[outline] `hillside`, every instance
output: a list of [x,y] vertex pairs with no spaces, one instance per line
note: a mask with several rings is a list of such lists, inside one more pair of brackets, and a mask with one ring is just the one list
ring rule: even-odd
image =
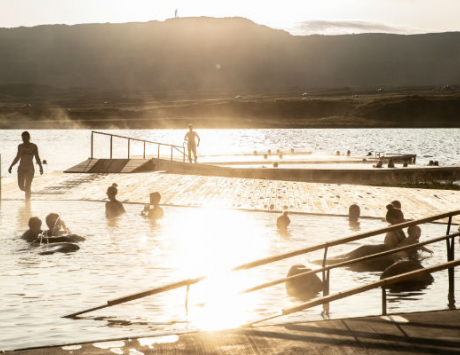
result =
[[412,86],[423,85],[460,84],[460,33],[445,33],[404,36],[383,34],[370,34],[331,36],[292,36],[286,32],[262,26],[241,18],[216,19],[212,18],[184,18],[157,22],[117,24],[54,25],[25,28],[0,29],[0,84],[36,84],[67,88],[79,87],[136,91],[148,90],[165,91],[185,90],[222,92],[227,91],[279,90],[324,87]]

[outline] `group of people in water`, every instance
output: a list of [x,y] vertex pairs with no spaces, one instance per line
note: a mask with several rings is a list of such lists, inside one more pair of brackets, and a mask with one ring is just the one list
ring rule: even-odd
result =
[[[116,197],[118,193],[117,184],[113,183],[107,190],[107,194],[109,201],[105,205],[105,213],[107,218],[112,218],[117,217],[125,213],[126,211],[122,203],[123,202],[118,201]],[[161,194],[158,192],[154,192],[149,194],[149,203],[145,205],[140,215],[151,220],[158,220],[163,218],[164,214],[163,210],[159,204],[161,199]]]

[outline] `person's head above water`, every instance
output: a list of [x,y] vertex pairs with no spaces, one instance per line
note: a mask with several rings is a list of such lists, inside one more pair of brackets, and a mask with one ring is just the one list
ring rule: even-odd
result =
[[56,226],[56,224],[60,218],[58,214],[54,213],[49,213],[51,214],[48,214],[45,221],[46,221],[46,224],[49,230],[53,230]]
[[193,129],[193,126],[194,125],[190,124],[188,126],[190,133]]
[[417,225],[412,225],[414,226],[410,226],[407,231],[408,231],[408,235],[410,238],[414,238],[419,239],[421,235],[421,228]]
[[160,204],[159,203],[161,199],[161,194],[158,192],[154,192],[149,195],[150,197],[150,203],[154,205]]
[[404,216],[402,211],[394,206],[393,204],[389,204],[386,206],[387,210],[385,220],[391,224],[398,224],[404,222]]
[[395,200],[391,202],[391,206],[392,205],[397,208],[401,210],[402,208],[401,202],[399,200]]
[[349,220],[352,221],[356,222],[360,216],[360,207],[356,204],[351,204],[349,208]]
[[111,200],[115,199],[116,196],[118,192],[117,187],[119,186],[115,183],[114,183],[108,188],[106,193],[109,199]]
[[29,228],[32,232],[39,232],[41,229],[42,221],[37,217],[31,217],[28,222]]
[[30,141],[30,133],[27,131],[23,131],[25,132],[22,132],[21,136],[24,143],[29,143]]

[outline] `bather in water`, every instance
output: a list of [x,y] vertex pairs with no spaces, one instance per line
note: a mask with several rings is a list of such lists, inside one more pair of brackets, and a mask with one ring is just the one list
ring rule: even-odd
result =
[[124,207],[122,203],[116,199],[116,196],[118,192],[117,188],[118,184],[114,183],[107,190],[107,195],[109,199],[109,203],[108,201],[105,206],[106,208],[106,212],[105,213],[107,218],[111,218],[116,217],[126,212]]
[[144,206],[144,210],[141,213],[141,215],[152,220],[157,220],[163,218],[164,214],[164,213],[163,209],[159,206],[159,203],[161,199],[161,194],[158,192],[154,192],[150,194],[150,203]]

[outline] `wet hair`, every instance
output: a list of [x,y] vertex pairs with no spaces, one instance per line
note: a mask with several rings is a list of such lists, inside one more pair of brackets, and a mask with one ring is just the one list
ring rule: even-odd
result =
[[399,200],[395,200],[391,202],[391,206],[392,205],[397,208],[401,210],[401,208],[402,206],[400,201]]
[[159,203],[159,202],[161,199],[161,194],[158,192],[154,192],[150,194],[150,199],[153,200],[154,203]]
[[113,183],[107,190],[107,195],[109,195],[116,196],[118,192],[117,187],[119,186],[115,183]]
[[30,139],[30,133],[27,131],[23,131],[21,135],[23,137],[29,137]]
[[41,228],[42,222],[38,217],[31,217],[28,222],[29,228],[32,229],[35,227]]
[[360,208],[357,204],[353,204],[349,206],[349,218],[352,219],[352,217],[357,220],[359,218],[360,214]]
[[410,226],[407,231],[408,231],[408,235],[410,236],[416,234],[421,235],[421,228],[417,225],[412,225],[414,226]]
[[393,204],[389,204],[385,207],[387,208],[386,218],[385,216],[386,221],[392,224],[395,224],[396,221],[404,220],[404,216],[402,211],[394,206]]
[[56,222],[59,218],[60,218],[58,214],[54,213],[49,213],[51,214],[48,214],[45,220],[46,222],[47,227],[51,230],[54,229]]

